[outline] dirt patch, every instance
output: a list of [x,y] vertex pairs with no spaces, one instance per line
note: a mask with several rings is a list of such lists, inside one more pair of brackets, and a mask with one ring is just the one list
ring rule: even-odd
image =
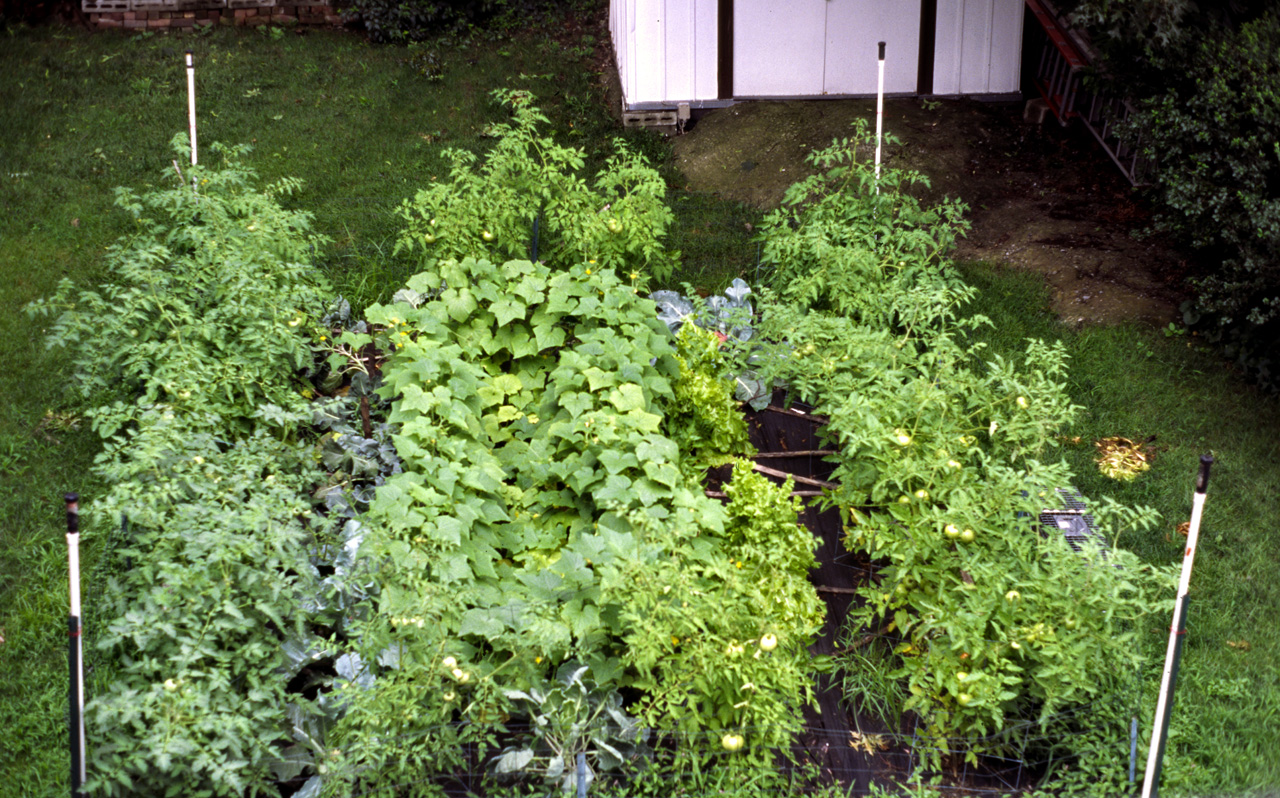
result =
[[[1178,319],[1177,306],[1185,297],[1180,285],[1187,268],[1185,258],[1159,238],[1136,239],[1132,232],[1150,225],[1149,213],[1138,201],[1134,191],[1086,131],[1074,126],[1064,129],[1051,120],[1039,126],[1022,122],[1022,104],[897,99],[886,101],[884,129],[902,142],[885,150],[884,163],[920,171],[931,179],[930,198],[957,197],[968,204],[972,229],[954,253],[957,259],[990,261],[1042,275],[1052,290],[1052,310],[1069,323],[1113,324],[1134,321],[1162,326]],[[874,124],[874,102],[867,99],[744,103],[705,114],[687,133],[672,140],[676,162],[692,191],[709,191],[765,208],[777,206],[788,186],[811,172],[806,155],[850,134],[858,118]]]

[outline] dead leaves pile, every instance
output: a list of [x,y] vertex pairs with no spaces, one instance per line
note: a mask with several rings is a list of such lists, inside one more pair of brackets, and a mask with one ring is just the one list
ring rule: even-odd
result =
[[1139,441],[1117,436],[1095,440],[1095,445],[1098,451],[1096,458],[1100,472],[1111,478],[1122,481],[1131,481],[1149,469],[1155,455],[1154,449],[1146,445],[1155,437]]

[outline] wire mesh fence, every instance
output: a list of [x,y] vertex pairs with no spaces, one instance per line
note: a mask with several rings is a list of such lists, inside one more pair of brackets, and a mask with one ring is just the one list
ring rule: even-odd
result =
[[[393,795],[430,785],[449,795],[488,796],[526,795],[530,796],[723,795],[752,794],[750,787],[768,785],[768,791],[779,796],[816,794],[858,796],[924,789],[951,796],[1004,796],[1028,794],[1051,786],[1055,774],[1077,762],[1070,738],[1037,732],[1039,723],[1021,723],[986,737],[941,742],[928,739],[918,731],[836,732],[819,725],[798,726],[791,748],[752,756],[747,750],[725,751],[718,731],[701,733],[652,731],[653,751],[611,771],[599,768],[593,748],[580,749],[583,762],[578,777],[544,779],[545,771],[533,768],[518,774],[499,774],[495,767],[501,747],[518,737],[499,734],[489,748],[470,747],[456,759],[466,765],[434,772],[352,779],[351,796]],[[459,729],[458,725],[428,727],[377,741],[384,761],[395,761],[397,748],[411,748],[429,738],[452,737]],[[1134,782],[1132,741],[1127,722],[1116,726],[1114,761],[1122,764],[1115,780]],[[748,740],[769,735],[765,728],[735,730]],[[1088,709],[1080,706],[1062,716],[1077,716]],[[992,742],[1004,742],[1010,747],[992,751]],[[929,761],[943,763],[937,769],[926,766]]]

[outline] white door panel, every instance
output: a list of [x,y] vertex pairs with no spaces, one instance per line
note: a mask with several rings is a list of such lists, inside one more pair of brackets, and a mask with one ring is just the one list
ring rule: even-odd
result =
[[885,92],[890,93],[913,93],[917,90],[920,26],[920,0],[828,0],[827,7],[824,91],[829,94],[873,94],[877,91],[878,55],[878,42],[886,41]]
[[733,92],[736,97],[817,95],[823,92],[825,29],[828,0],[739,0],[734,6]]

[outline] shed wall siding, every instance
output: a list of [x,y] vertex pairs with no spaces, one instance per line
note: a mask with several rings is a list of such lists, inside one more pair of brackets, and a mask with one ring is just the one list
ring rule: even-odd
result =
[[718,0],[611,0],[610,25],[626,104],[692,102],[715,99],[718,91],[717,74]]
[[[610,27],[626,106],[663,105],[714,100],[718,97],[718,0],[610,0]],[[863,91],[861,86],[845,85],[823,64],[824,52],[840,51],[843,38],[827,42],[827,23],[807,25],[801,23],[819,12],[827,16],[826,4],[803,0],[735,0],[734,96],[796,96]],[[1019,91],[1024,0],[938,0],[933,90],[937,94],[1007,94]],[[904,41],[906,27],[918,26],[919,8],[914,5],[892,24],[903,31],[895,37],[894,66],[912,73],[897,77],[886,75],[889,92],[913,92],[917,41]],[[869,12],[890,0],[870,0]],[[895,0],[909,5],[915,0]]]
[[1005,94],[1019,91],[1024,0],[938,0],[933,90],[937,94]]

